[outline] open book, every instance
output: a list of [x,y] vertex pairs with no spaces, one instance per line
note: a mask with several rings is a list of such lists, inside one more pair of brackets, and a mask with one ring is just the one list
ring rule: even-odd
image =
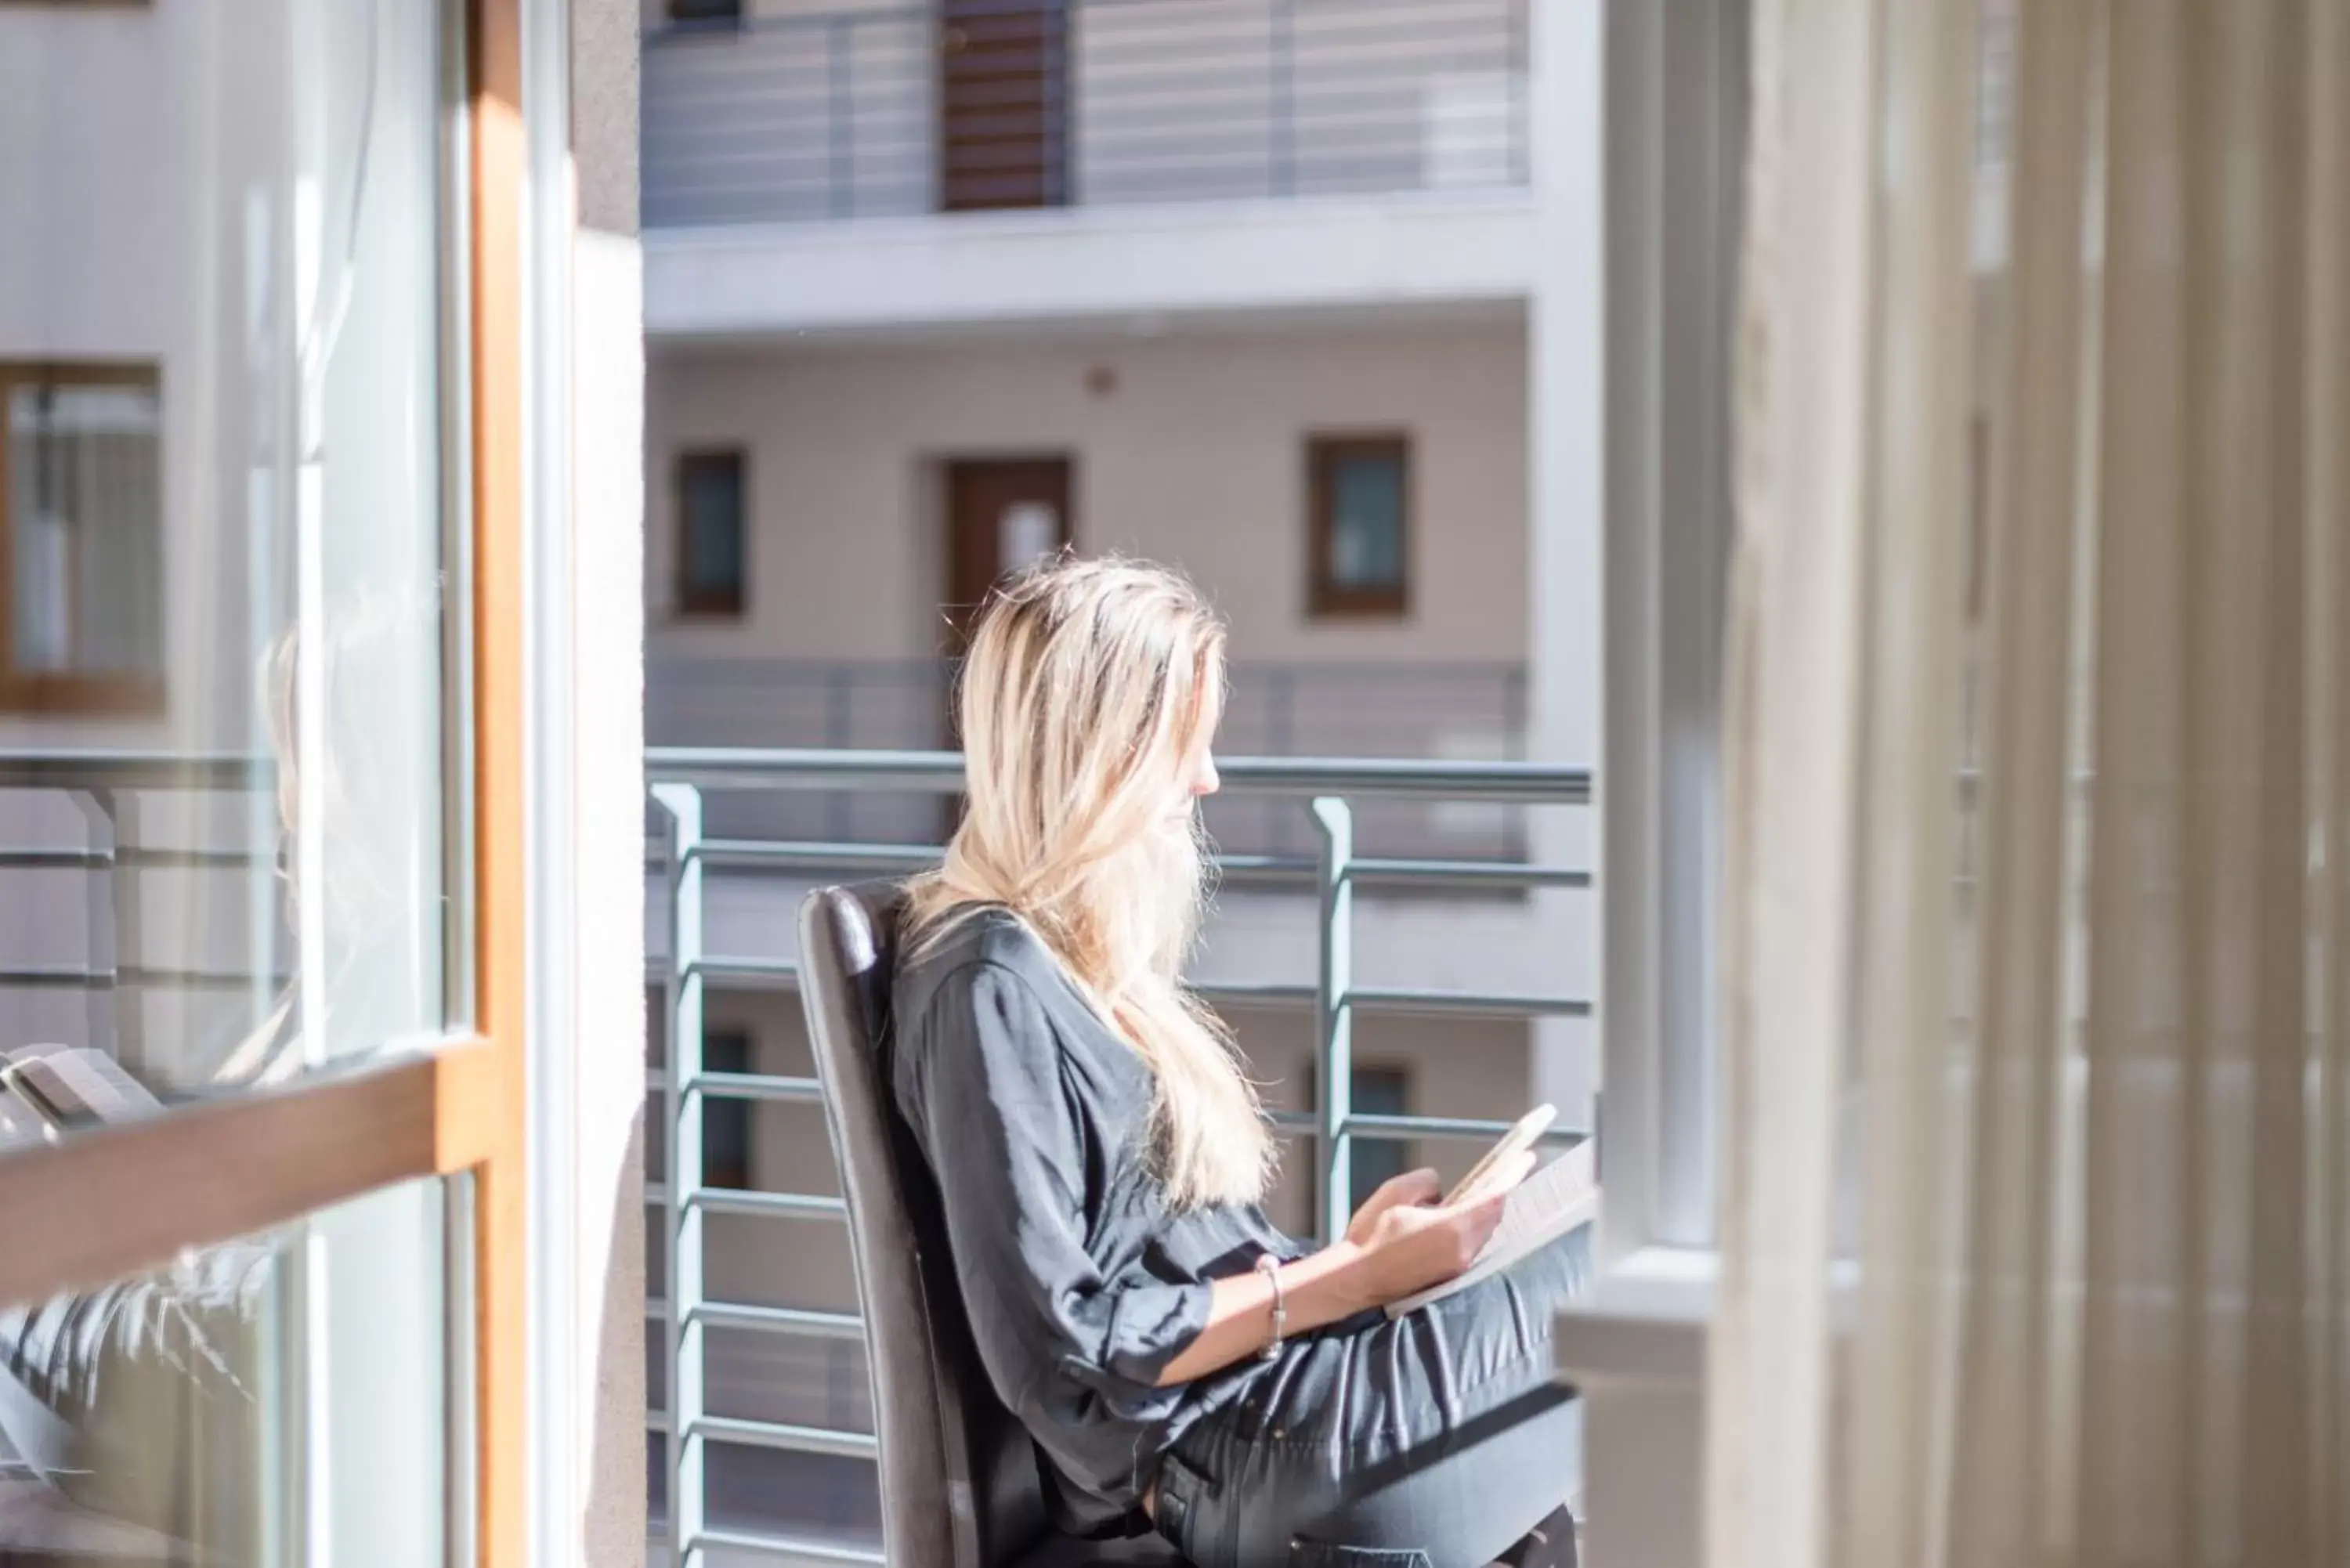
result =
[[1533,1174],[1511,1192],[1497,1229],[1468,1269],[1452,1280],[1387,1306],[1389,1318],[1398,1318],[1503,1272],[1562,1236],[1596,1219],[1598,1192],[1596,1172],[1596,1142],[1587,1139]]

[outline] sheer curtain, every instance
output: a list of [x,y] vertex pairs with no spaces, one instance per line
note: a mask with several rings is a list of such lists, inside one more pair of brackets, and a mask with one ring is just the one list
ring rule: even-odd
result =
[[1739,360],[1739,537],[1731,608],[1722,966],[1722,1295],[1710,1351],[1706,1523],[1711,1565],[2350,1564],[2350,5],[2326,0],[1755,0],[1755,100]]

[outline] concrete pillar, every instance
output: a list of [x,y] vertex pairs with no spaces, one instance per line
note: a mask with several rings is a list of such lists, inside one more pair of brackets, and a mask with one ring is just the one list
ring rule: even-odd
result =
[[[1536,204],[1537,266],[1529,315],[1529,757],[1566,765],[1595,765],[1600,733],[1606,326],[1604,305],[1604,16],[1599,0],[1549,0],[1529,8],[1532,175]],[[1596,1079],[1596,1031],[1583,1022],[1550,1020],[1534,1025],[1531,1094],[1558,1105],[1564,1122],[1588,1127]],[[1597,987],[1595,899],[1580,892],[1548,892],[1535,898],[1541,941],[1559,957],[1552,989],[1589,998]],[[1537,861],[1589,867],[1597,844],[1587,811],[1552,809],[1535,812],[1530,848]]]
[[642,287],[637,219],[638,0],[539,0],[529,10],[532,124],[531,346],[535,428],[532,459],[533,986],[531,1062],[533,1163],[532,1561],[641,1568],[646,1553],[643,1174],[642,679]]

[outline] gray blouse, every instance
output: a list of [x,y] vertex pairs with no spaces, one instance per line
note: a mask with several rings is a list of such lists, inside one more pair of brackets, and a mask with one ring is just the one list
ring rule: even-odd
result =
[[1195,1420],[1238,1399],[1261,1368],[1253,1358],[1210,1377],[1161,1389],[1157,1377],[1206,1324],[1211,1279],[1246,1272],[1264,1251],[1295,1258],[1305,1251],[1253,1206],[1170,1211],[1147,1166],[1152,1079],[1131,1048],[1105,1024],[1025,925],[1005,910],[983,910],[964,918],[943,940],[901,962],[895,981],[893,1092],[938,1180],[956,1278],[975,1343],[996,1394],[1033,1436],[1046,1463],[1058,1523],[1076,1533],[1096,1533],[1133,1513],[1161,1454]]

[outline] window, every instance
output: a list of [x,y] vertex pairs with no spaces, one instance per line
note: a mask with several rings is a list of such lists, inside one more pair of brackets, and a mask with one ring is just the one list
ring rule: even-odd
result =
[[738,449],[686,452],[678,458],[679,611],[688,615],[740,616],[744,610],[746,479],[744,452]]
[[[1350,1177],[1350,1210],[1358,1208],[1384,1182],[1413,1168],[1417,1150],[1409,1141],[1357,1135],[1351,1139]],[[1357,1064],[1351,1070],[1351,1114],[1361,1116],[1399,1116],[1410,1114],[1409,1073],[1404,1068]],[[1319,1105],[1318,1070],[1310,1063],[1305,1071],[1305,1088],[1314,1103]],[[1319,1175],[1315,1183],[1318,1210]]]
[[667,0],[667,16],[671,24],[703,26],[740,26],[743,20],[742,0]]
[[539,1426],[525,1305],[537,1221],[525,1040],[543,992],[524,940],[540,851],[572,840],[525,795],[526,724],[568,694],[525,659],[543,607],[567,607],[568,585],[527,583],[523,477],[562,440],[568,400],[523,371],[544,247],[521,215],[546,208],[536,166],[499,150],[538,139],[562,102],[466,60],[520,62],[525,5],[333,5],[286,7],[159,5],[202,31],[198,40],[99,24],[100,5],[0,15],[9,70],[0,140],[47,171],[9,184],[0,316],[52,342],[40,358],[0,359],[0,711],[172,715],[169,739],[24,727],[0,908],[59,986],[6,988],[0,1035],[108,1059],[121,1116],[101,1134],[66,1130],[0,1154],[0,1301],[29,1303],[0,1334],[14,1370],[37,1361],[52,1386],[10,1391],[12,1438],[29,1412],[67,1475],[30,1498],[10,1479],[5,1559],[119,1553],[157,1561],[521,1563],[532,1504],[524,1438]]
[[1308,492],[1311,589],[1308,607],[1313,615],[1326,617],[1367,616],[1400,617],[1408,609],[1409,531],[1410,472],[1409,441],[1401,435],[1314,437],[1308,444]]
[[0,364],[0,416],[5,420],[5,440],[0,442],[0,522],[5,522],[7,631],[0,649],[0,707],[20,711],[158,712],[163,701],[161,377],[153,366],[53,362]]
[[[741,1098],[703,1095],[703,1185],[714,1188],[743,1189],[751,1187],[752,1104]],[[747,1032],[738,1029],[705,1030],[702,1069],[706,1073],[743,1074],[751,1071],[751,1039]]]
[[[1351,1209],[1358,1209],[1381,1184],[1413,1168],[1413,1147],[1406,1141],[1386,1138],[1357,1137],[1353,1141],[1350,1165]],[[1352,1072],[1352,1110],[1357,1115],[1396,1116],[1409,1115],[1409,1075],[1403,1069],[1357,1065]]]

